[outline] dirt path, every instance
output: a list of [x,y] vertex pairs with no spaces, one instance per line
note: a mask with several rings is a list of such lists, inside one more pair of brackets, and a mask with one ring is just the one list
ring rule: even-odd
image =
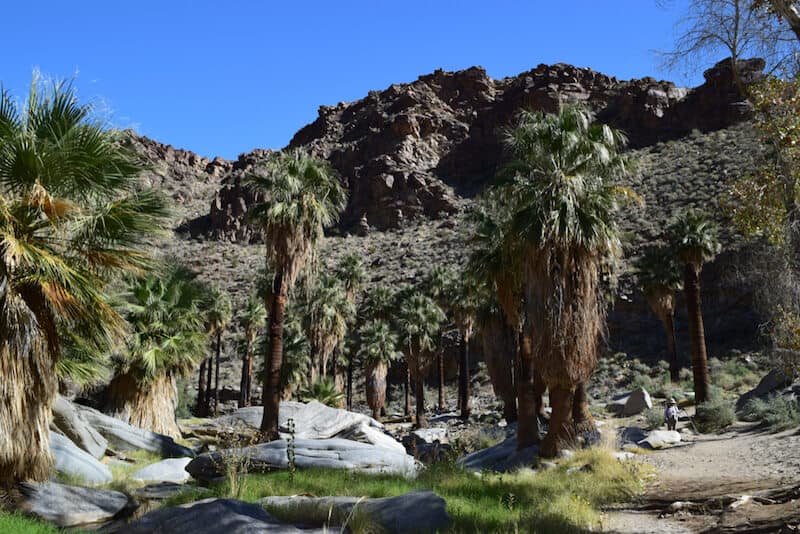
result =
[[640,455],[641,460],[653,465],[657,471],[657,479],[648,489],[640,502],[625,510],[609,512],[603,526],[604,532],[633,533],[659,533],[676,534],[703,532],[782,532],[794,532],[800,521],[800,432],[794,430],[776,434],[760,432],[749,424],[739,424],[730,431],[720,435],[690,437],[687,443],[673,448]]

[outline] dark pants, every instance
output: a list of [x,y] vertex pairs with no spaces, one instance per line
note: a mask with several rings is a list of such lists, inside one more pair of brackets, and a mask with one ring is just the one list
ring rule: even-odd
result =
[[674,419],[667,419],[666,421],[668,429],[669,430],[676,430],[677,422],[677,418],[672,418]]

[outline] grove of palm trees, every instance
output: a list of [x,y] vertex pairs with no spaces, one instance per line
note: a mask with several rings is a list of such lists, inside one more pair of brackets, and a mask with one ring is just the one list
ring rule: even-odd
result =
[[790,532],[800,527],[800,293],[798,289],[798,36],[800,3],[780,0],[692,0],[651,6],[679,14],[663,67],[689,69],[690,88],[645,75],[627,80],[559,62],[495,80],[481,67],[431,73],[380,91],[364,86],[359,100],[320,106],[317,119],[295,132],[286,147],[241,153],[236,160],[210,158],[146,138],[86,93],[82,73],[56,82],[36,71],[22,92],[0,89],[0,532],[447,532]]

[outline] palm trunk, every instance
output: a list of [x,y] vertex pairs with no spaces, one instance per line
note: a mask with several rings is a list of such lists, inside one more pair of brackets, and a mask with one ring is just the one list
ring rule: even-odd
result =
[[179,439],[182,435],[175,419],[175,411],[177,403],[177,389],[174,377],[169,374],[163,374],[144,384],[140,383],[133,373],[124,373],[113,378],[108,387],[108,403],[107,410],[111,415],[124,421],[133,426]]
[[539,415],[543,410],[542,397],[544,393],[545,385],[540,376],[534,369],[530,339],[523,333],[519,333],[519,340],[519,374],[517,382],[518,414],[517,449],[521,450],[536,444],[540,443]]
[[462,418],[467,419],[470,414],[470,404],[469,363],[469,333],[465,330],[461,336],[461,344],[459,372],[459,403]]
[[381,410],[385,405],[387,385],[386,376],[387,378],[387,364],[381,360],[377,362],[368,362],[366,372],[366,392],[367,402],[372,412],[372,417],[380,422],[381,416]]
[[211,411],[212,385],[213,385],[212,377],[213,379],[213,362],[214,364],[213,356],[209,356],[208,360],[206,380],[206,388],[204,400],[204,416],[206,417],[210,415]]
[[405,366],[404,393],[404,416],[409,416],[411,411],[410,400],[410,370],[407,361]]
[[437,365],[438,371],[437,375],[438,401],[438,410],[443,413],[444,410],[444,380],[445,382],[444,373],[444,367],[443,346],[443,342],[437,352]]
[[247,406],[249,401],[248,397],[249,375],[250,366],[249,361],[251,357],[250,353],[251,341],[251,336],[246,333],[245,338],[245,351],[242,360],[242,365],[239,396],[238,407],[241,408]]
[[542,441],[541,450],[541,456],[547,458],[552,458],[556,456],[561,448],[566,444],[571,442],[574,438],[572,415],[573,413],[572,407],[575,394],[574,389],[559,385],[550,388],[550,396],[552,411],[548,433]]
[[246,406],[252,406],[252,383],[254,372],[254,355],[252,351],[248,359],[248,378],[246,386]]
[[0,260],[0,378],[0,430],[0,488],[9,487],[22,480],[46,480],[51,474],[53,462],[49,446],[49,427],[52,415],[51,407],[58,390],[53,357],[40,325],[23,302],[7,293],[5,274]]
[[214,398],[214,416],[216,417],[219,412],[220,397],[219,384],[220,367],[221,345],[221,339],[222,331],[217,332],[216,349],[215,379]]
[[316,350],[312,343],[310,347],[310,362],[308,370],[308,383],[309,387],[316,383],[317,379],[317,365]]
[[199,370],[198,391],[195,409],[196,415],[200,417],[204,417],[208,414],[205,409],[206,389],[206,384],[205,380],[206,376],[206,369],[208,358],[205,358],[201,363]]
[[680,367],[680,363],[678,359],[674,321],[674,315],[669,313],[664,323],[665,331],[667,338],[667,344],[669,356],[670,370],[670,378],[673,383],[679,382]]
[[589,408],[587,391],[585,383],[579,383],[575,390],[572,403],[572,417],[576,434],[583,434],[596,432],[597,428],[595,424]]
[[287,296],[287,289],[282,272],[278,270],[273,281],[273,299],[270,307],[271,311],[269,324],[270,352],[266,367],[267,371],[264,380],[262,400],[264,409],[260,430],[262,437],[265,441],[271,441],[279,439],[278,427],[281,392],[281,371],[283,359],[283,330],[284,318]]
[[353,398],[352,394],[353,376],[353,359],[352,355],[348,362],[347,370],[346,391],[346,405],[348,410],[352,412],[352,402]]
[[424,376],[421,361],[423,356],[419,353],[415,359],[416,363],[415,374],[414,378],[415,384],[416,421],[416,428],[423,428],[427,427],[427,421],[425,415]]
[[701,266],[686,263],[684,285],[685,289],[691,349],[695,395],[695,402],[698,404],[709,400],[710,378],[707,357],[701,304],[700,285],[700,278]]

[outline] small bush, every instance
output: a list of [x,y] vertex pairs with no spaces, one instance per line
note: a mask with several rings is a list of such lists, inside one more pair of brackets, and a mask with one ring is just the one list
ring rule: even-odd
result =
[[751,399],[744,408],[742,418],[747,421],[755,422],[759,422],[766,426],[773,432],[778,432],[792,428],[800,425],[800,403],[795,400],[787,399],[779,395],[771,397],[765,401],[757,398]]
[[314,400],[331,407],[339,408],[343,404],[344,398],[344,393],[338,391],[333,380],[329,378],[323,378],[318,380],[308,388],[301,390],[300,395],[300,401],[307,402]]
[[647,410],[643,413],[645,420],[648,429],[653,430],[660,428],[664,423],[664,416],[662,411],[659,407],[655,407]]
[[733,403],[718,396],[712,396],[712,399],[697,406],[694,422],[697,430],[703,433],[709,433],[718,431],[731,425],[735,419],[735,412]]

